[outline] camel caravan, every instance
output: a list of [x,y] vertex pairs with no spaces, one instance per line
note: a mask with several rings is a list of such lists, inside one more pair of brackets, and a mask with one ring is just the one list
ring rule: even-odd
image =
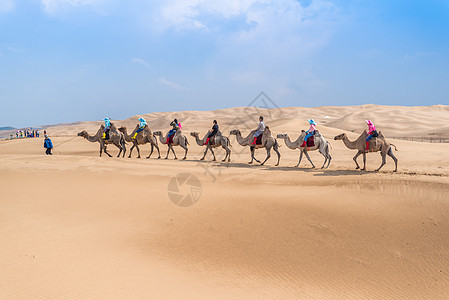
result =
[[[181,123],[175,118],[169,125],[173,128],[164,135],[161,131],[152,132],[144,118],[139,118],[140,122],[129,135],[126,127],[117,128],[108,118],[104,118],[104,122],[93,137],[84,130],[77,134],[91,142],[98,142],[100,146],[100,158],[103,152],[112,157],[107,151],[107,145],[114,144],[119,150],[118,157],[125,156],[127,142],[132,144],[128,158],[130,158],[135,147],[138,154],[137,158],[141,158],[139,145],[150,144],[151,148],[150,154],[145,158],[149,159],[156,148],[159,160],[161,158],[157,135],[161,144],[167,145],[167,153],[165,158],[167,160],[171,151],[176,159],[178,158],[173,147],[179,146],[185,150],[183,160],[187,159],[188,147],[189,143],[186,136],[182,132]],[[393,152],[393,147],[397,151],[396,146],[388,142],[380,131],[378,132],[371,120],[366,120],[368,127],[356,140],[350,141],[345,133],[335,136],[333,140],[342,140],[346,148],[358,150],[353,159],[356,165],[356,169],[360,169],[357,159],[361,154],[363,158],[363,166],[362,170],[366,170],[366,154],[370,152],[380,152],[382,160],[381,165],[374,171],[379,171],[386,163],[386,155],[390,156],[395,164],[394,172],[396,172],[398,161]],[[279,151],[280,146],[277,140],[273,137],[270,129],[265,123],[260,115],[258,127],[243,138],[240,130],[236,129],[230,130],[230,135],[235,135],[237,143],[242,146],[249,147],[251,159],[249,165],[255,161],[263,166],[271,156],[271,149],[277,154],[277,162],[275,166],[279,166],[281,155]],[[297,139],[292,141],[288,134],[284,133],[276,135],[277,139],[283,139],[287,148],[294,150],[299,149],[299,161],[295,167],[299,167],[304,154],[314,169],[315,165],[307,152],[317,150],[324,158],[322,169],[329,167],[332,157],[330,153],[331,145],[317,129],[314,119],[308,119],[310,127],[307,131],[302,130]],[[213,149],[222,147],[226,154],[222,162],[231,162],[231,145],[229,137],[224,136],[219,129],[218,122],[214,119],[212,128],[200,139],[200,132],[190,132],[197,145],[205,148],[201,161],[205,159],[207,152],[211,152],[214,162],[216,157]],[[255,150],[265,147],[266,157],[262,162],[255,157]]]

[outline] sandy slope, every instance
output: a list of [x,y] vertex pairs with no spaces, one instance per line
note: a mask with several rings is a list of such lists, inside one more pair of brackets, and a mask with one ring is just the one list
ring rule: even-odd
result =
[[[49,129],[56,147],[53,157],[43,156],[42,139],[0,141],[0,299],[19,299],[179,298],[227,298],[384,299],[447,299],[449,295],[449,154],[449,144],[439,144],[393,141],[398,147],[399,174],[390,173],[393,168],[390,158],[382,173],[354,171],[353,152],[345,148],[340,141],[332,141],[333,161],[329,170],[312,170],[306,160],[300,169],[291,168],[297,163],[298,152],[281,147],[281,166],[276,168],[273,156],[266,166],[247,166],[248,150],[240,147],[232,136],[232,163],[197,162],[203,151],[189,135],[190,148],[188,161],[98,158],[98,146],[79,138],[63,143],[83,128],[93,132],[99,123],[81,122],[74,125]],[[247,133],[246,124],[255,126],[253,121],[245,123],[250,117],[242,107],[229,110],[210,112],[188,112],[147,115],[153,130],[167,129],[167,120],[179,115],[186,132],[196,130],[203,135],[213,117],[219,119],[223,128],[236,127]],[[201,181],[202,196],[194,206],[179,208],[168,199],[167,188],[169,181],[178,173],[193,174]],[[359,131],[364,127],[350,117],[337,125],[342,115],[358,115],[361,120],[367,117],[357,108],[334,107],[312,117],[320,120],[322,134],[331,138],[345,129]],[[296,139],[298,125],[305,127],[304,117],[316,109],[287,108],[271,112],[270,126],[274,134],[286,132]],[[377,107],[382,113],[377,122],[383,131],[391,115],[400,115],[409,121],[389,127],[391,136],[410,128],[413,108]],[[445,107],[415,109],[428,119],[448,118]],[[381,162],[378,154],[369,154],[367,167],[372,171]],[[433,127],[420,123],[412,127],[422,133]],[[136,117],[117,122],[133,128]],[[316,152],[310,156],[320,166],[323,158]],[[142,147],[142,154],[147,156],[149,145]],[[189,189],[183,185],[180,193],[190,193]],[[262,159],[265,150],[258,150],[257,156]],[[225,152],[217,149],[219,159]],[[167,147],[160,146],[164,156]],[[112,154],[118,151],[110,147]],[[349,132],[351,138],[358,136]]]

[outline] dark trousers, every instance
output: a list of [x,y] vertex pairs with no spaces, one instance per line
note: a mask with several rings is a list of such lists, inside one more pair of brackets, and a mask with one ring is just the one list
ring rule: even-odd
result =
[[52,152],[52,148],[46,148],[46,153],[45,151],[46,155],[52,155],[51,150]]

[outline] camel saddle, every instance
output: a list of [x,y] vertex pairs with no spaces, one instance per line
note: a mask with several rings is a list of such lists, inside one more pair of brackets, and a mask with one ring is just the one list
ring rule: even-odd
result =
[[307,139],[307,147],[313,147],[315,146],[314,139],[315,135],[313,135]]
[[173,139],[175,135],[174,133],[173,135],[169,137],[169,144],[172,144],[173,143]]
[[257,145],[262,145],[262,138],[263,134],[261,134],[257,137],[256,144]]

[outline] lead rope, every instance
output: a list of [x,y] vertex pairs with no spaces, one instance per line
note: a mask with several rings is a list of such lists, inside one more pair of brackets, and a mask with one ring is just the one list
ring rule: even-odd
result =
[[64,144],[73,140],[79,136],[76,136],[72,138],[57,145],[52,148],[54,148],[58,147]]

